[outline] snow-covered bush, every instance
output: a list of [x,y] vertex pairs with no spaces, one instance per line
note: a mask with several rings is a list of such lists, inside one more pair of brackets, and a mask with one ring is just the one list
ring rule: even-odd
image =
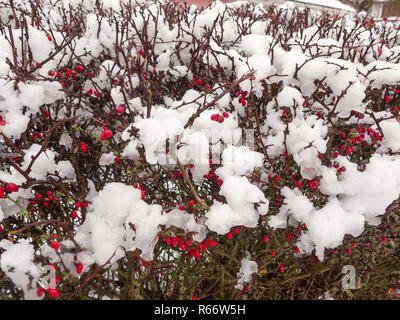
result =
[[[6,299],[104,299],[277,298],[315,298],[330,290],[330,296],[343,297],[346,293],[339,285],[342,264],[360,265],[360,278],[366,285],[358,291],[361,297],[385,295],[394,281],[391,275],[374,283],[374,270],[397,262],[400,180],[400,131],[398,106],[400,102],[400,22],[378,21],[362,16],[335,16],[285,5],[280,7],[216,2],[204,9],[178,7],[169,1],[152,2],[123,0],[15,1],[0,1],[0,136],[1,156],[0,179],[0,297]],[[47,270],[55,276],[46,279]]]

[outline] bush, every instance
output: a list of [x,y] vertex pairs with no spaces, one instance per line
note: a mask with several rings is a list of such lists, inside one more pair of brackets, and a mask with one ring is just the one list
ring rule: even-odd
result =
[[[168,2],[30,0],[1,2],[0,71],[1,75],[0,124],[1,163],[0,180],[0,275],[1,299],[330,299],[398,299],[400,159],[399,103],[400,99],[400,23],[362,16],[341,16],[295,8],[217,2],[206,8],[180,7]],[[354,266],[349,288],[342,285],[344,272]]]

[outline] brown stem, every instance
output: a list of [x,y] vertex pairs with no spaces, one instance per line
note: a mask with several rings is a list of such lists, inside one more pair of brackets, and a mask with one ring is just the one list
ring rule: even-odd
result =
[[204,209],[209,210],[209,206],[202,200],[200,198],[193,185],[187,172],[185,168],[181,163],[177,157],[177,163],[182,172],[185,182],[188,184],[191,192],[198,203],[201,204]]

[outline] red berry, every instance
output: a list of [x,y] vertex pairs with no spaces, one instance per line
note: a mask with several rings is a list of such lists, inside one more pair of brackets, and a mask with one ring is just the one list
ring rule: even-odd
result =
[[47,37],[49,41],[52,41],[52,38],[49,34]]
[[56,241],[52,241],[51,244],[53,249],[57,251],[58,249],[59,251],[59,243]]
[[264,236],[263,238],[263,242],[267,242],[269,239],[269,237],[268,236]]
[[65,74],[67,78],[70,78],[72,75],[72,70],[68,68],[68,70],[67,68]]
[[123,106],[119,106],[116,111],[117,111],[118,114],[122,114],[124,111],[124,107]]
[[296,181],[296,184],[299,189],[302,187],[302,182],[300,181]]
[[111,130],[107,129],[103,131],[101,138],[103,140],[105,140],[112,137],[113,135]]
[[45,290],[41,287],[37,288],[37,292],[36,290],[37,296],[41,297],[43,295],[44,291]]
[[80,143],[81,150],[84,152],[87,152],[87,148],[85,143],[82,141]]
[[281,264],[279,268],[280,272],[283,273],[284,273],[285,270],[284,265]]
[[77,217],[77,212],[74,210],[72,210],[71,213],[71,218],[76,219]]
[[7,189],[11,191],[9,192],[16,192],[20,189],[19,188],[15,183],[9,183],[6,188]]
[[227,235],[228,239],[232,239],[233,237],[233,235],[230,231]]
[[78,274],[82,273],[83,269],[83,267],[82,263],[79,262],[76,267],[76,270]]
[[54,298],[57,298],[59,295],[59,293],[57,289],[55,288],[50,287],[50,288],[47,289],[48,294]]

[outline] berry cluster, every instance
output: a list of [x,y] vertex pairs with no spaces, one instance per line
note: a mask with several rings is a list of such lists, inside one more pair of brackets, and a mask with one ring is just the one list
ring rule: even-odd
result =
[[0,198],[4,198],[7,192],[9,194],[14,192],[18,192],[19,188],[15,183],[9,183],[4,187],[0,187]]
[[223,112],[222,115],[216,114],[211,115],[211,120],[220,123],[224,122],[225,118],[228,118],[229,116],[230,115],[226,112]]
[[202,259],[201,258],[201,250],[208,250],[209,247],[214,247],[218,244],[215,240],[211,240],[207,239],[204,241],[196,244],[192,239],[185,239],[181,237],[177,236],[172,236],[174,237],[165,237],[164,240],[165,243],[173,248],[179,248],[183,251],[187,250],[189,255],[194,258],[198,260]]

